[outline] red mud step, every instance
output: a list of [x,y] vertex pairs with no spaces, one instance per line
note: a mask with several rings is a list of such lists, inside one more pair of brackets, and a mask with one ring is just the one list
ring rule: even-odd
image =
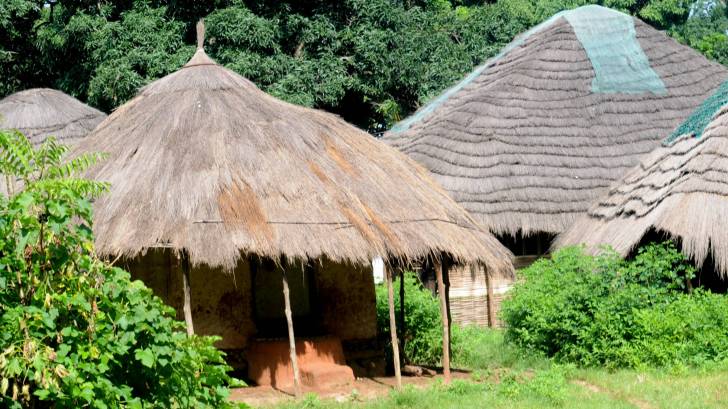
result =
[[345,365],[341,365],[326,363],[313,363],[300,368],[301,381],[303,385],[314,388],[325,388],[346,385],[355,381],[352,369]]
[[[355,380],[352,369],[346,365],[341,342],[337,337],[302,338],[296,341],[296,349],[299,367],[303,384],[307,386],[324,386],[320,383],[328,385],[331,381],[335,385],[342,385]],[[270,385],[276,388],[286,388],[293,385],[293,371],[290,363],[289,344],[287,339],[264,339],[251,341],[248,355],[248,377],[258,385]]]

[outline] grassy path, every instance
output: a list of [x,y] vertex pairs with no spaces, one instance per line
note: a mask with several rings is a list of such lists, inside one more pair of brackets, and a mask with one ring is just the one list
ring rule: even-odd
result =
[[504,345],[501,332],[485,331],[471,335],[473,344],[457,354],[461,359],[455,366],[471,368],[472,374],[465,379],[459,379],[446,386],[438,379],[417,388],[410,386],[401,391],[391,391],[388,395],[368,400],[354,390],[350,396],[332,400],[310,395],[300,401],[289,401],[269,408],[281,409],[296,408],[321,409],[375,409],[398,408],[434,409],[477,408],[500,409],[542,409],[546,408],[575,409],[683,409],[728,408],[728,365],[701,370],[694,369],[650,370],[641,371],[633,370],[579,369],[572,366],[557,365],[548,360],[525,355]]
[[391,392],[388,396],[366,401],[355,393],[344,401],[322,400],[312,394],[300,401],[284,403],[273,407],[277,409],[298,408],[345,409],[349,408],[372,409],[397,408],[437,409],[441,408],[538,409],[544,408],[615,409],[671,409],[728,408],[728,369],[709,371],[688,371],[680,373],[621,371],[611,373],[603,370],[576,370],[566,371],[557,368],[536,372],[532,375],[509,374],[498,383],[485,380],[456,381],[448,387],[437,382],[424,389],[406,388],[400,392]]

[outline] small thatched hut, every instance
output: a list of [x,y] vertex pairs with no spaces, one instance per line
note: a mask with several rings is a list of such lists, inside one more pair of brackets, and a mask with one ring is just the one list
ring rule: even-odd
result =
[[29,138],[34,145],[39,145],[49,136],[53,136],[62,143],[68,145],[74,145],[91,131],[106,117],[104,113],[91,107],[60,91],[44,88],[39,88],[21,91],[8,96],[0,100],[0,129],[17,129]]
[[678,240],[684,253],[694,260],[699,268],[707,262],[724,280],[728,275],[728,168],[728,81],[709,98],[659,147],[643,158],[642,162],[611,187],[607,195],[599,199],[583,217],[557,239],[555,246],[584,244],[593,249],[607,243],[625,257],[644,239],[662,235]]
[[[659,144],[660,139],[686,118],[728,75],[728,70],[635,18],[600,6],[586,6],[560,13],[518,37],[495,57],[485,62],[462,81],[394,127],[384,139],[425,166],[451,195],[459,203],[515,253],[517,265],[525,265],[548,250],[551,239],[571,225],[608,186]],[[464,288],[451,287],[461,294],[465,322],[478,322],[482,314],[471,318],[467,313],[481,303],[484,286],[480,274],[475,274],[479,281],[470,280],[468,270],[460,273]],[[453,297],[453,312],[458,301]]]
[[[95,128],[106,116],[103,112],[97,110],[57,90],[41,88],[22,91],[8,96],[0,100],[0,129],[16,129],[23,133],[34,145],[38,146],[49,136],[53,136],[62,143],[68,145],[73,145]],[[7,190],[4,179],[0,177],[0,194],[5,194]]]
[[250,376],[261,383],[282,380],[276,371],[288,371],[287,342],[270,341],[286,336],[286,323],[292,315],[296,334],[307,339],[297,346],[301,363],[323,355],[341,364],[341,351],[354,370],[366,370],[368,363],[357,362],[376,346],[376,320],[371,260],[380,255],[389,261],[423,258],[440,259],[445,255],[459,261],[484,263],[491,272],[511,274],[510,253],[484,230],[431,179],[426,170],[404,155],[331,114],[286,103],[259,90],[254,84],[211,60],[201,46],[184,68],[144,87],[137,96],[117,109],[81,144],[76,152],[106,151],[111,157],[91,170],[91,177],[112,183],[110,192],[95,203],[94,229],[97,253],[112,258],[121,257],[134,276],[142,279],[179,311],[184,310],[188,325],[199,333],[222,335],[221,348],[238,351],[242,367],[247,363]]

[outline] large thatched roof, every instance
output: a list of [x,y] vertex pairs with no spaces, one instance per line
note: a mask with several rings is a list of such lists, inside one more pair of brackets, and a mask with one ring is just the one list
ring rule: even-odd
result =
[[59,91],[45,88],[36,88],[15,93],[0,100],[0,129],[17,129],[27,136],[36,145],[41,143],[49,136],[54,136],[62,143],[72,145],[85,136],[105,118],[105,114]]
[[[597,201],[588,213],[557,239],[556,246],[561,246],[583,243],[595,250],[602,244],[610,245],[623,255],[627,255],[641,240],[646,233],[654,229],[678,240],[684,252],[700,267],[710,254],[718,271],[728,277],[728,175],[728,81],[727,82],[677,130],[681,135],[673,137],[644,158],[639,165],[630,171],[610,189],[609,194]],[[704,118],[713,118],[707,125],[703,122]]]
[[511,254],[486,232],[431,179],[426,170],[401,153],[333,115],[283,102],[259,90],[253,83],[215,63],[200,49],[182,69],[144,87],[135,98],[118,108],[75,151],[105,151],[111,157],[91,170],[91,176],[111,183],[111,191],[96,202],[94,227],[97,251],[103,255],[132,257],[158,246],[188,251],[191,262],[231,268],[239,258],[251,253],[276,258],[328,258],[341,261],[368,262],[377,255],[410,259],[445,252],[460,260],[485,262],[491,269],[508,273],[512,271]]
[[384,139],[427,167],[448,192],[480,222],[495,233],[562,232],[615,180],[636,164],[641,156],[651,150],[727,77],[728,71],[642,22],[627,15],[598,6],[587,6],[559,14],[519,37],[496,57],[488,61],[454,87],[393,128]]

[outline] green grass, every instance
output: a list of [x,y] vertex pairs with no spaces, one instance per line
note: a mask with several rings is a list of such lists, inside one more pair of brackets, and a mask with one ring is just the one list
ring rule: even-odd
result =
[[363,402],[354,395],[348,402],[341,403],[308,395],[304,399],[279,405],[275,409],[299,408],[322,409],[437,408],[486,408],[493,409],[522,408],[526,409],[557,408],[611,409],[630,408],[646,409],[657,408],[728,408],[728,364],[704,369],[676,368],[669,370],[629,370],[609,371],[602,369],[581,369],[568,365],[558,365],[545,358],[529,355],[503,343],[502,331],[463,329],[455,336],[460,338],[454,343],[453,360],[456,367],[473,370],[470,380],[456,380],[450,385],[436,383],[424,390],[406,387],[401,391],[393,391],[387,396]]

